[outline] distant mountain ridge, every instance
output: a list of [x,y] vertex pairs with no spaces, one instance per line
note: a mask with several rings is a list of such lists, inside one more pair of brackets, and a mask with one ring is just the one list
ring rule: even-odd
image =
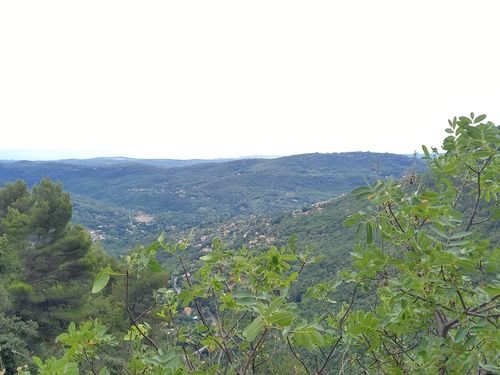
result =
[[94,166],[94,167],[101,166],[114,166],[118,165],[141,164],[159,167],[169,168],[174,167],[181,167],[190,165],[203,163],[224,162],[234,160],[230,158],[224,159],[144,159],[124,157],[96,157],[98,158],[80,159],[64,159],[56,160],[55,162],[67,164]]
[[166,168],[175,167],[179,167],[202,163],[226,162],[229,161],[247,159],[271,159],[281,157],[279,156],[272,156],[256,155],[240,157],[222,158],[202,158],[186,159],[164,158],[137,158],[120,156],[108,157],[76,158],[58,158],[38,159],[34,154],[30,157],[21,153],[10,153],[0,152],[0,163],[11,163],[20,161],[24,162],[28,161],[35,162],[52,162],[68,164],[92,166],[108,166],[134,164],[142,164]]
[[[240,159],[228,161],[205,161],[187,165],[172,164],[167,168],[165,161],[151,162],[138,162],[134,159],[109,160],[109,158],[74,161],[31,162],[27,161],[9,162],[0,162],[0,184],[22,178],[31,186],[46,177],[62,182],[65,190],[70,193],[75,204],[74,221],[82,223],[92,229],[101,230],[106,239],[127,243],[144,234],[157,233],[166,228],[184,228],[219,222],[238,216],[270,214],[289,211],[346,193],[378,177],[392,176],[399,178],[415,166],[423,169],[423,163],[408,156],[362,152],[328,154],[307,154],[268,159]],[[139,213],[151,218],[146,223],[133,220]]]

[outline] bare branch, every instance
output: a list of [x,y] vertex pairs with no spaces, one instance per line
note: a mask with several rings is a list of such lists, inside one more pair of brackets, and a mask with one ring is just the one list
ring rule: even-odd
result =
[[386,207],[387,207],[388,211],[403,234],[405,231],[401,225],[399,221],[394,213],[392,209],[392,207],[390,203],[388,203]]
[[156,302],[155,302],[142,313],[137,317],[133,320],[135,321],[138,321],[147,314],[156,306]]
[[478,306],[478,307],[470,309],[469,311],[474,312],[476,312],[482,309],[487,306],[491,303],[500,298],[500,294],[498,294],[490,299],[490,301],[485,302]]
[[457,295],[458,293],[459,298],[464,309],[465,310],[467,310],[467,308],[463,298],[459,290],[457,290]]

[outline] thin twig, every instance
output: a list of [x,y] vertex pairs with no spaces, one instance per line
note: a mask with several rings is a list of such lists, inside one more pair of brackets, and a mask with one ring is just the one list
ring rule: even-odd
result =
[[241,321],[242,320],[244,319],[248,312],[248,310],[247,310],[240,316],[229,330],[229,334],[231,334],[233,331],[238,325]]
[[308,375],[312,375],[311,374],[304,362],[301,359],[298,355],[293,348],[288,336],[287,335],[287,340],[288,346],[293,355],[299,362],[303,367]]
[[352,294],[350,303],[339,322],[339,330],[340,334],[337,340],[331,349],[322,366],[318,373],[321,374],[326,367],[329,361],[330,361],[334,354],[338,345],[343,337],[342,334],[343,324],[346,318],[354,303],[355,298],[357,291],[357,284],[354,289]]
[[158,351],[158,347],[154,341],[146,334],[145,334],[137,323],[138,322],[134,320],[130,307],[129,302],[129,272],[127,269],[126,274],[126,283],[125,294],[126,310],[130,320],[140,334],[142,336]]
[[391,351],[389,349],[386,345],[384,341],[385,340],[381,340],[382,345],[388,355],[391,356],[396,363],[398,367],[402,367],[401,364],[401,359],[398,358],[396,353],[394,353]]
[[409,352],[418,346],[419,342],[418,340],[414,345],[413,345],[407,348],[404,348],[403,345],[396,340],[396,336],[392,337],[384,328],[384,331],[385,335],[391,339],[391,340],[400,350],[399,352],[395,352],[392,354],[404,354],[413,362],[416,360],[411,356],[407,353]]
[[142,313],[137,317],[133,320],[135,321],[138,321],[147,314],[155,307],[157,303],[155,302]]
[[493,214],[490,214],[488,217],[481,219],[472,223],[472,225],[476,225],[489,221],[493,216]]
[[390,214],[395,221],[395,222],[403,234],[405,231],[401,225],[399,221],[395,215],[393,211],[390,203],[388,203],[387,206],[388,209]]
[[[400,288],[399,291],[425,303],[432,304],[432,302],[424,298],[413,293],[412,293]],[[444,309],[445,310],[455,313],[457,313],[456,311],[446,306],[439,303],[435,303],[435,305],[440,307]]]
[[[208,323],[199,303],[195,297],[194,301],[195,307],[202,323],[207,329],[208,333],[214,340],[216,344],[224,353],[229,363],[233,363],[231,354],[229,350],[222,344],[218,341],[217,337],[213,334],[210,326]],[[177,256],[178,259],[182,267],[185,278],[191,290],[193,287],[189,274],[181,256]]]
[[477,174],[477,193],[473,211],[466,229],[467,232],[473,224],[474,217],[476,216],[480,200],[481,194],[481,174],[485,169],[491,162],[493,157],[492,153],[485,161],[483,166],[477,171],[471,167],[466,163],[466,166]]
[[258,351],[264,342],[266,336],[270,328],[266,327],[259,340],[255,346],[252,350],[249,355],[246,363],[243,369],[242,374],[245,375],[247,372],[249,367],[253,361]]
[[499,308],[500,306],[500,304],[496,304],[498,305],[493,305],[489,307],[482,310],[481,312],[483,313],[490,310],[497,308]]
[[[194,371],[195,369],[195,367],[190,359],[185,347],[186,346],[184,342],[181,342],[181,346],[187,363],[190,369]],[[168,312],[172,326],[177,334],[178,334],[178,329],[174,319],[173,313],[169,307]]]
[[418,227],[417,229],[420,230],[426,223],[429,218],[430,217],[425,217]]
[[498,294],[490,299],[490,301],[485,302],[478,306],[478,307],[468,310],[474,312],[479,310],[487,306],[491,303],[500,298],[500,294]]
[[368,370],[363,366],[357,357],[356,355],[355,360],[357,363],[363,370],[366,375],[369,375],[370,374]]
[[[228,333],[226,332],[224,328],[223,323],[220,317],[215,294],[215,292],[212,288],[212,301],[213,301],[216,320],[216,322],[219,327],[220,333],[222,340],[222,344],[224,348],[224,352],[228,358],[229,359],[230,359],[228,345],[227,341]],[[229,363],[231,363],[230,360]]]
[[91,370],[92,374],[97,375],[98,375],[95,369],[93,360],[90,360],[90,359],[85,348],[83,348],[83,352],[85,357],[88,363],[89,361],[91,368]]
[[348,308],[344,314],[340,321],[340,325],[341,327],[346,318],[348,313],[351,309],[354,303],[354,301],[357,291],[357,285],[356,285],[353,291],[353,294],[352,294],[350,303]]
[[[345,358],[345,356],[349,350],[349,348],[347,348],[342,355],[341,363],[341,367],[339,371],[339,374],[344,374],[344,368],[346,363]],[[351,362],[351,367],[352,365],[352,361],[348,361]]]
[[[228,293],[231,293],[232,290],[230,286],[227,282],[225,278],[224,277],[223,282],[224,284]],[[221,275],[225,275],[224,274],[223,270],[222,265],[218,264],[217,266],[219,271],[221,274]]]
[[467,310],[467,308],[464,300],[459,290],[457,290],[457,295],[458,293],[459,298],[464,309],[465,310]]
[[477,212],[480,200],[481,192],[481,173],[476,171],[477,175],[477,193],[474,206],[473,211],[469,220],[468,224],[466,228],[466,231],[468,231],[472,225],[474,219]]
[[462,185],[456,195],[454,201],[452,205],[452,208],[455,208],[458,203],[460,198],[464,191],[466,186],[469,182],[468,176],[465,180],[464,178]]

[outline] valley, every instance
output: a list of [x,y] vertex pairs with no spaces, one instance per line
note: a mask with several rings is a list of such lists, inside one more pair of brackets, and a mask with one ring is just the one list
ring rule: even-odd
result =
[[[111,254],[124,254],[132,246],[138,243],[151,241],[158,233],[165,231],[169,237],[177,238],[194,228],[204,228],[201,232],[211,231],[210,237],[221,234],[218,229],[233,225],[232,236],[240,232],[233,227],[246,228],[248,222],[257,221],[263,216],[272,221],[283,215],[313,212],[315,205],[347,193],[357,187],[377,178],[401,177],[410,169],[423,169],[423,162],[404,155],[353,152],[333,154],[309,154],[270,159],[244,159],[213,162],[202,160],[172,162],[119,158],[101,158],[86,160],[67,160],[48,162],[36,162],[22,161],[0,163],[0,184],[18,179],[25,180],[31,186],[45,177],[61,182],[63,186],[71,195],[74,207],[73,221],[85,225],[91,232],[94,239],[98,239]],[[261,242],[262,238],[248,241],[257,241],[253,245]]]

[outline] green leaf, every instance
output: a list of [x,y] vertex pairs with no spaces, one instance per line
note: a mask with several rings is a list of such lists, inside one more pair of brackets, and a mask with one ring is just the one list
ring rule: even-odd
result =
[[35,356],[33,356],[32,359],[33,363],[39,368],[41,368],[43,366],[43,362],[42,361],[39,357]]
[[160,263],[155,259],[150,259],[149,263],[148,264],[148,269],[152,272],[161,272],[163,269]]
[[476,140],[480,140],[482,139],[482,135],[481,131],[478,128],[470,126],[467,129],[467,134],[472,138]]
[[459,122],[460,121],[465,124],[470,124],[471,122],[472,121],[468,118],[464,116],[460,116],[459,118]]
[[295,332],[293,336],[294,340],[299,344],[303,346],[309,351],[313,351],[315,348],[315,346],[312,340],[312,336],[311,336],[310,332],[303,331],[301,332]]
[[234,291],[232,294],[236,301],[239,305],[249,306],[253,306],[257,304],[257,299],[249,290],[245,289],[241,289]]
[[215,256],[211,254],[206,254],[208,255],[201,256],[199,259],[204,262],[209,262],[217,257],[215,257]]
[[455,342],[458,343],[462,341],[464,341],[463,340],[467,334],[469,330],[468,331],[468,327],[461,327],[457,332],[455,336]]
[[318,346],[323,346],[324,344],[324,340],[322,335],[317,330],[313,330],[311,331],[312,341],[313,343]]
[[296,330],[293,334],[293,337],[297,344],[304,346],[308,351],[313,351],[318,346],[324,346],[324,340],[322,336],[315,326],[308,326]]
[[483,114],[481,115],[475,118],[477,119],[474,120],[474,124],[480,123],[482,121],[488,116],[484,114]]
[[273,324],[275,324],[281,327],[285,327],[290,325],[293,320],[295,316],[292,312],[288,311],[278,311],[270,316],[269,318],[269,322]]
[[500,367],[490,364],[479,363],[481,368],[491,372],[492,373],[496,373],[500,372]]
[[346,226],[351,226],[359,224],[360,221],[362,217],[362,215],[358,214],[352,214],[354,215],[350,215],[345,219],[343,224]]
[[425,155],[426,160],[427,159],[430,158],[430,154],[427,147],[424,145],[422,145],[422,149]]
[[438,169],[442,169],[442,165],[439,160],[439,158],[434,158],[433,161],[435,165]]
[[272,256],[272,262],[274,266],[277,266],[279,264],[279,260],[277,256],[273,255],[275,256]]
[[459,233],[455,233],[449,236],[449,239],[452,240],[457,239],[461,239],[461,238],[469,236],[473,234],[473,232],[457,232]]
[[352,194],[357,197],[355,198],[361,199],[367,197],[372,193],[371,189],[365,186],[363,186],[352,191]]
[[147,252],[150,253],[155,253],[161,248],[161,244],[157,241],[153,241],[147,248]]
[[264,321],[262,317],[263,316],[259,316],[253,320],[243,331],[243,335],[248,342],[252,341],[260,334],[264,327]]
[[373,242],[373,231],[371,223],[367,222],[369,223],[366,223],[366,227],[367,243],[370,244]]
[[162,232],[158,238],[157,237],[158,244],[159,242],[162,246],[163,245],[166,238],[166,236],[165,232]]
[[285,302],[285,299],[281,297],[277,297],[279,298],[276,298],[270,303],[268,308],[266,312],[266,316],[268,316],[275,312],[277,308]]
[[92,290],[92,293],[96,293],[100,292],[103,288],[105,288],[109,281],[110,277],[109,271],[108,273],[107,270],[102,270],[97,276],[94,282]]
[[438,228],[434,226],[432,226],[431,225],[430,230],[435,233],[441,237],[445,239],[448,239],[448,234],[444,232]]

